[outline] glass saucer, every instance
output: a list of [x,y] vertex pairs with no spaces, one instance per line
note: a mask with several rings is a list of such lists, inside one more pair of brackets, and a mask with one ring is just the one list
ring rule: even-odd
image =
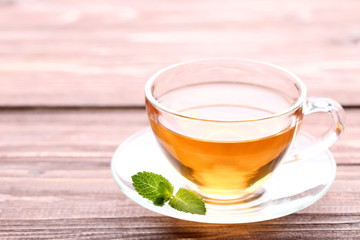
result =
[[[115,152],[112,159],[111,168],[113,177],[118,185],[125,195],[140,205],[155,212],[172,217],[185,220],[208,223],[245,223],[261,221],[277,218],[296,212],[309,206],[322,197],[328,190],[335,178],[336,172],[336,164],[334,159],[330,152],[326,151],[307,158],[289,162],[284,161],[276,170],[275,172],[263,187],[264,193],[258,203],[252,203],[248,206],[245,204],[229,204],[224,207],[218,205],[206,204],[207,211],[206,215],[199,215],[180,212],[172,208],[167,204],[162,207],[154,206],[151,201],[143,198],[133,189],[131,176],[141,171],[147,171],[160,174],[167,178],[174,186],[174,194],[181,187],[186,187],[186,182],[172,166],[167,160],[165,155],[156,140],[150,128],[147,128],[129,137],[123,144],[121,144]],[[312,138],[312,136],[304,132],[300,132],[295,143],[295,146]]]

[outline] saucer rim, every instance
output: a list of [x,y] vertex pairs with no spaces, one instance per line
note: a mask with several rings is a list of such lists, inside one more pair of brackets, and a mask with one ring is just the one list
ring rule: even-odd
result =
[[[278,214],[260,218],[257,219],[255,218],[248,221],[239,221],[233,214],[228,220],[230,221],[217,221],[215,216],[210,217],[206,215],[200,215],[182,212],[173,209],[166,205],[162,207],[156,206],[150,201],[140,196],[135,190],[131,189],[122,182],[119,178],[115,167],[116,157],[121,150],[126,147],[126,145],[143,134],[150,131],[151,132],[150,126],[136,132],[130,136],[118,146],[113,155],[110,166],[113,179],[114,179],[117,185],[124,194],[133,201],[143,207],[153,212],[178,219],[190,221],[203,223],[220,224],[237,224],[258,222],[270,220],[280,218],[302,210],[310,206],[323,197],[328,191],[334,182],[336,175],[337,166],[334,157],[328,149],[319,153],[314,154],[316,155],[327,155],[328,161],[331,164],[332,172],[328,182],[326,182],[326,186],[322,189],[320,193],[313,197],[308,201],[303,204],[299,204],[298,208],[293,208],[290,210],[282,212],[280,211]],[[311,136],[311,134],[305,132],[302,134],[306,134]],[[290,164],[285,162],[284,162],[280,164]],[[220,216],[222,220],[225,216]]]

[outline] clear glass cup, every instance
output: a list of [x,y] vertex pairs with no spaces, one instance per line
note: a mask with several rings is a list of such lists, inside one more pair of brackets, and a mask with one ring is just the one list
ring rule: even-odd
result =
[[[344,112],[340,104],[328,98],[308,97],[305,85],[297,76],[282,68],[271,64],[246,59],[225,58],[221,59],[202,59],[180,63],[161,70],[151,77],[145,86],[146,106],[150,123],[153,131],[173,167],[186,179],[188,187],[203,196],[205,201],[222,204],[235,201],[248,202],[258,198],[263,194],[262,187],[282,161],[298,160],[325,150],[335,142],[344,130]],[[309,143],[293,149],[292,145],[301,126],[304,116],[316,112],[330,113],[333,120],[327,131]]]

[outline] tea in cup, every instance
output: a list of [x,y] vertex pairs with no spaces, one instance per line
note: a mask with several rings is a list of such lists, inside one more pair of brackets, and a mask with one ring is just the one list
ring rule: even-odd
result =
[[[145,86],[146,106],[151,127],[159,143],[166,153],[171,164],[186,180],[189,188],[203,196],[205,200],[226,201],[249,201],[261,193],[261,188],[283,160],[317,153],[326,149],[336,141],[344,129],[344,112],[339,103],[327,98],[307,98],[305,85],[297,76],[278,66],[251,60],[230,58],[228,59],[201,59],[177,64],[164,69],[152,76]],[[334,121],[329,130],[308,146],[292,151],[292,146],[300,129],[304,116],[314,112],[323,112],[330,113]]]

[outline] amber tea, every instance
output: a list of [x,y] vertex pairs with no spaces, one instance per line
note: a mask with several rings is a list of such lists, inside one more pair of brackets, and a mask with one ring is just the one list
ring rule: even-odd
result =
[[[147,105],[151,126],[160,144],[170,156],[169,158],[173,166],[187,179],[198,187],[203,194],[240,195],[252,192],[262,185],[285,155],[293,139],[298,125],[296,121],[280,120],[274,121],[266,118],[288,107],[293,103],[292,99],[274,89],[266,88],[254,85],[230,83],[205,83],[184,87],[170,91],[160,97],[156,100],[167,108],[172,109],[186,118],[186,120],[169,119],[150,104]],[[243,123],[252,119],[264,119],[262,123],[254,125]]]

